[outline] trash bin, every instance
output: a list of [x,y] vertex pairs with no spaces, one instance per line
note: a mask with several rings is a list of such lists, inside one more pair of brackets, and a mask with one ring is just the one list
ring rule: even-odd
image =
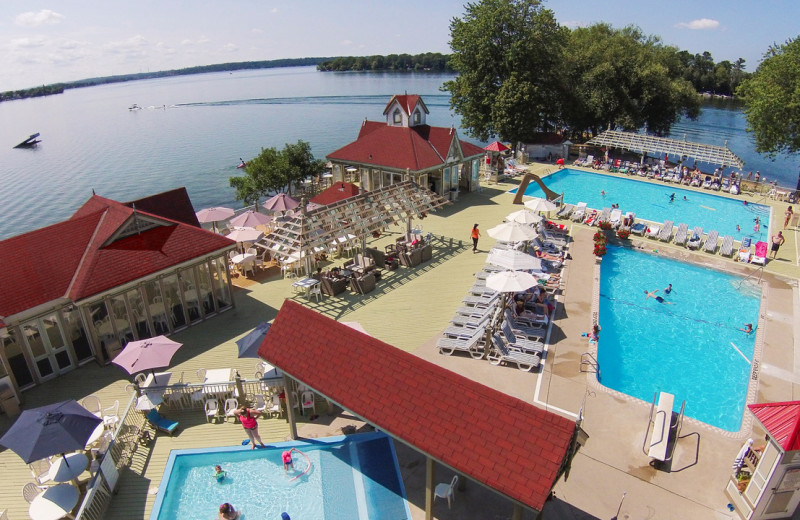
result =
[[458,189],[453,188],[453,189],[450,190],[450,200],[454,202],[457,201],[458,197]]
[[7,385],[0,386],[0,404],[4,412],[10,417],[16,416],[21,412],[15,396],[13,389]]

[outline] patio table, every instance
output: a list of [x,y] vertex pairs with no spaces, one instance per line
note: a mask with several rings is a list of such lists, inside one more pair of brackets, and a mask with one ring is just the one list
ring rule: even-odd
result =
[[214,385],[212,386],[205,386],[202,393],[207,394],[220,396],[231,392],[233,385],[231,382],[234,378],[234,368],[224,368],[222,369],[210,369],[206,371],[206,377],[202,384],[207,385]]
[[55,482],[67,482],[71,481],[76,486],[78,486],[77,477],[88,467],[88,458],[83,452],[77,452],[64,456],[58,457],[54,460],[52,465],[48,474],[49,478]]
[[316,286],[320,285],[320,281],[316,279],[312,278],[304,278],[296,281],[292,284],[293,292],[297,293],[301,290],[303,290],[307,299],[310,297],[311,290]]
[[95,429],[90,436],[86,443],[86,448],[88,449],[96,442],[100,439],[105,431],[105,423],[101,422]]
[[[103,321],[99,327],[97,327],[97,331],[98,335],[103,336],[110,336],[114,335],[114,330],[111,321]],[[123,330],[129,327],[129,323],[127,320],[119,319],[115,319],[114,322],[118,330]]]
[[34,498],[29,507],[29,515],[32,520],[57,520],[67,516],[78,503],[79,495],[79,491],[77,487],[67,484],[60,484],[49,488]]

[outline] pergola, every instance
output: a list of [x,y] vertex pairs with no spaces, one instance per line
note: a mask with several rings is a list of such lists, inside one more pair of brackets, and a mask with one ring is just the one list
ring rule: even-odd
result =
[[744,167],[744,161],[727,148],[727,143],[723,146],[716,146],[682,140],[678,140],[635,133],[607,130],[589,140],[586,144],[624,149],[641,153],[667,154],[690,157],[698,161],[724,166],[736,166],[740,168]]
[[277,227],[259,242],[269,249],[285,256],[293,255],[297,258],[313,258],[315,253],[326,250],[349,235],[357,237],[364,248],[368,236],[382,232],[386,227],[406,221],[407,229],[411,230],[411,222],[414,217],[423,218],[428,213],[433,211],[449,202],[430,190],[422,188],[411,181],[405,181],[375,190],[362,192],[357,195],[306,212],[305,204],[300,205],[301,210],[291,218],[277,223]]

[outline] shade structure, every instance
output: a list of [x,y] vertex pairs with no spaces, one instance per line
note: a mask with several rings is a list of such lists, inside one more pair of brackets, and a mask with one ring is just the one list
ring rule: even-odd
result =
[[0,444],[12,450],[20,456],[26,464],[55,455],[84,449],[89,438],[103,420],[84,408],[74,400],[69,400],[23,411],[21,415],[0,440]]
[[148,393],[146,392],[138,398],[136,404],[136,410],[143,411],[148,411],[155,408],[163,402],[163,398],[161,394],[157,393]]
[[158,336],[153,338],[137,341],[129,342],[121,352],[116,356],[112,362],[125,370],[130,374],[138,373],[139,372],[168,366],[174,353],[183,345],[163,336]]
[[486,278],[486,287],[496,291],[505,293],[514,292],[522,292],[538,284],[536,277],[526,272],[522,271],[507,270],[491,274]]
[[533,211],[548,212],[557,209],[557,205],[547,200],[542,198],[535,197],[523,203],[526,207]]
[[506,217],[506,220],[512,222],[517,222],[521,224],[536,224],[542,221],[544,219],[534,212],[529,209],[524,209],[511,213]]
[[198,221],[202,223],[215,222],[227,219],[234,216],[234,210],[226,207],[213,207],[200,210],[196,214]]
[[248,210],[230,219],[229,223],[234,226],[241,227],[248,227],[252,228],[259,225],[265,225],[271,222],[272,218],[268,215],[251,210]]
[[541,270],[541,260],[533,256],[523,252],[515,250],[492,249],[488,256],[486,262],[506,269],[515,270]]
[[239,227],[241,228],[236,228],[227,235],[227,238],[237,242],[254,242],[258,240],[263,236],[263,232],[250,227]]
[[284,193],[279,193],[266,201],[261,207],[273,212],[284,211],[293,209],[299,206],[300,202],[290,197]]
[[488,151],[501,152],[509,150],[509,147],[498,141],[495,141],[483,148]]
[[238,340],[236,342],[238,349],[238,358],[259,358],[257,351],[268,331],[270,327],[270,324],[266,322],[262,322],[246,335]]
[[529,226],[515,222],[506,222],[487,230],[489,236],[498,240],[506,242],[523,241],[532,240],[538,236],[537,232]]

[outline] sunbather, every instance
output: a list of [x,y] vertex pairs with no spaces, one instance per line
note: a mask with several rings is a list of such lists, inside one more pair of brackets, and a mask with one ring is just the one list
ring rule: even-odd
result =
[[559,262],[563,260],[563,252],[558,254],[548,253],[544,251],[538,247],[534,247],[534,253],[537,258],[548,260],[556,262]]

